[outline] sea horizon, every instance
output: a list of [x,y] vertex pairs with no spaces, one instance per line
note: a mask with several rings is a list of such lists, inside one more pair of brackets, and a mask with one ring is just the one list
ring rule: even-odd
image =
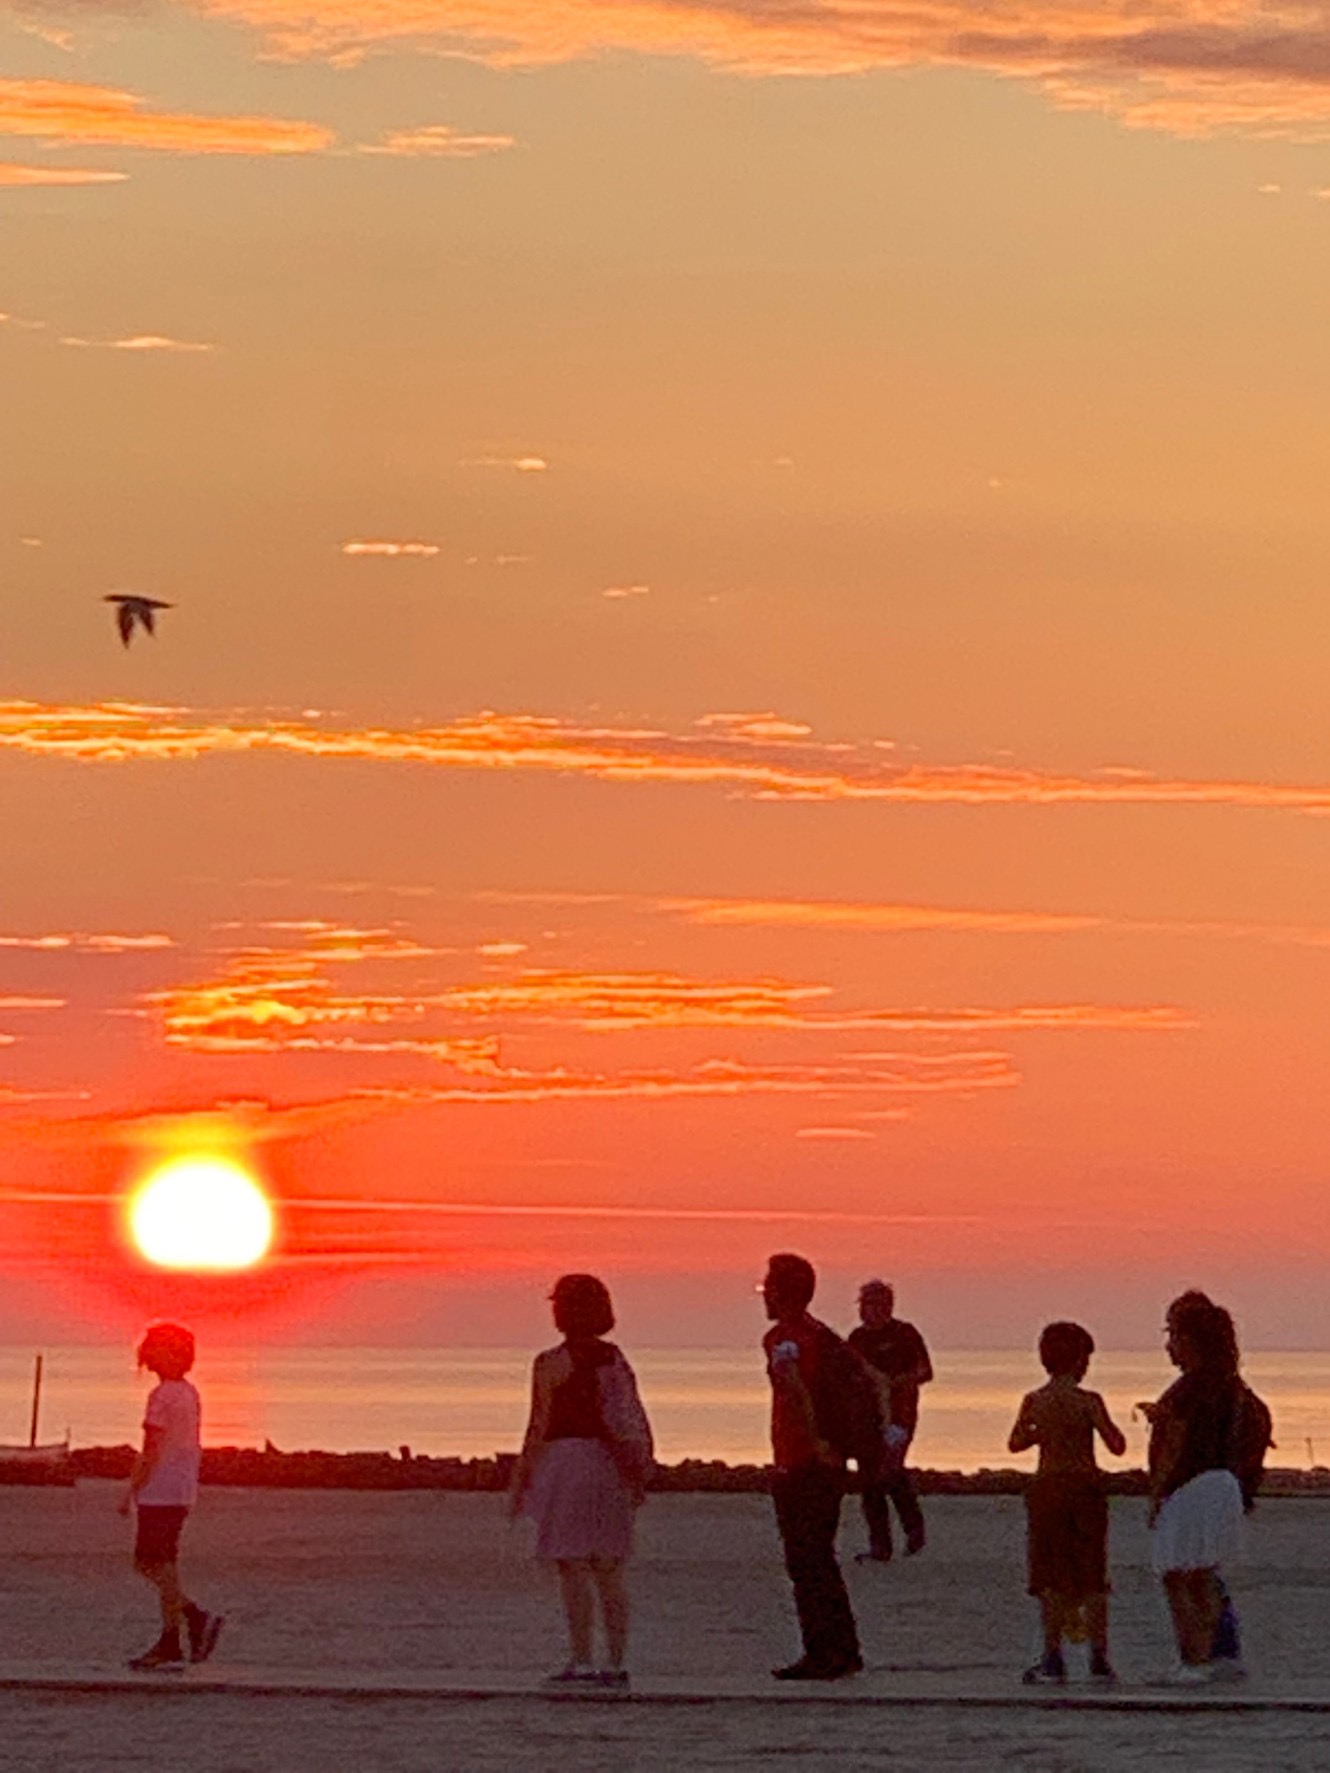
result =
[[[233,1347],[207,1349],[194,1375],[204,1399],[204,1444],[341,1452],[411,1449],[416,1454],[475,1458],[516,1451],[525,1426],[531,1348],[321,1346]],[[664,1463],[695,1459],[738,1464],[766,1463],[769,1395],[759,1356],[751,1348],[629,1348]],[[1010,1456],[1005,1443],[1022,1394],[1043,1380],[1030,1350],[934,1348],[936,1380],[925,1389],[912,1464],[940,1470],[1031,1467],[1033,1455]],[[38,1439],[59,1440],[68,1432],[76,1446],[136,1442],[149,1376],[136,1373],[131,1352],[114,1346],[46,1345]],[[1277,1446],[1270,1463],[1305,1470],[1330,1454],[1330,1351],[1255,1351],[1246,1356],[1243,1371],[1273,1409]],[[1123,1460],[1100,1456],[1107,1469],[1138,1467],[1146,1455],[1146,1427],[1133,1406],[1162,1392],[1176,1375],[1161,1351],[1114,1349],[1098,1353],[1087,1383],[1101,1392],[1129,1442]],[[0,1345],[0,1443],[23,1444],[29,1434],[34,1350]]]

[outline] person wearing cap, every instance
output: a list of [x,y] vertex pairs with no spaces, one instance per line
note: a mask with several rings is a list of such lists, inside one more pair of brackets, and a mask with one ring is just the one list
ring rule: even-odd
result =
[[891,1511],[894,1506],[904,1532],[906,1555],[917,1555],[926,1545],[925,1522],[906,1461],[918,1422],[920,1388],[934,1378],[931,1360],[923,1337],[915,1326],[896,1317],[894,1287],[881,1279],[867,1281],[859,1291],[860,1324],[849,1334],[848,1343],[878,1376],[886,1428],[887,1456],[881,1477],[863,1487],[862,1505],[870,1539],[869,1551],[858,1555],[861,1562],[889,1562],[893,1555]]

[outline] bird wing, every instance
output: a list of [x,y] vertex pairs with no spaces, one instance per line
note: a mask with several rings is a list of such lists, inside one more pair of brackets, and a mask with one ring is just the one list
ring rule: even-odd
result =
[[123,646],[128,647],[132,637],[134,622],[134,613],[132,605],[126,601],[122,601],[117,604],[116,615],[116,620],[119,633]]
[[139,606],[137,613],[140,621],[147,634],[151,636],[155,634],[155,605],[146,601]]

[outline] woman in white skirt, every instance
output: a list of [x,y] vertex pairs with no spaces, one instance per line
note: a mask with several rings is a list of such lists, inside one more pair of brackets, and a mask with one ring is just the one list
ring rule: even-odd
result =
[[[626,1687],[628,1680],[625,1664],[629,1617],[623,1570],[632,1548],[635,1512],[644,1499],[653,1453],[652,1435],[632,1369],[620,1350],[604,1339],[615,1325],[612,1303],[603,1283],[591,1275],[564,1275],[551,1294],[555,1325],[565,1340],[538,1355],[533,1366],[530,1417],[511,1492],[512,1514],[527,1513],[536,1523],[536,1555],[557,1565],[570,1645],[569,1663],[550,1680],[556,1684]],[[604,1665],[594,1660],[594,1623],[598,1598],[606,1646]]]
[[1152,1563],[1163,1582],[1170,1608],[1181,1666],[1178,1678],[1184,1685],[1208,1682],[1224,1671],[1212,1660],[1225,1594],[1221,1570],[1241,1554],[1244,1502],[1242,1487],[1233,1469],[1236,1424],[1242,1400],[1236,1336],[1231,1315],[1217,1305],[1179,1302],[1169,1315],[1169,1351],[1182,1375],[1152,1408],[1149,1464],[1151,1485]]

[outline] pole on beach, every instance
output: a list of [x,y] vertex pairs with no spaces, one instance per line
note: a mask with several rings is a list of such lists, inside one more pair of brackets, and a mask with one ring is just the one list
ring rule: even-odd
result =
[[35,1357],[32,1408],[31,1413],[29,1446],[34,1449],[37,1445],[39,1415],[43,1370],[43,1356],[39,1352]]

